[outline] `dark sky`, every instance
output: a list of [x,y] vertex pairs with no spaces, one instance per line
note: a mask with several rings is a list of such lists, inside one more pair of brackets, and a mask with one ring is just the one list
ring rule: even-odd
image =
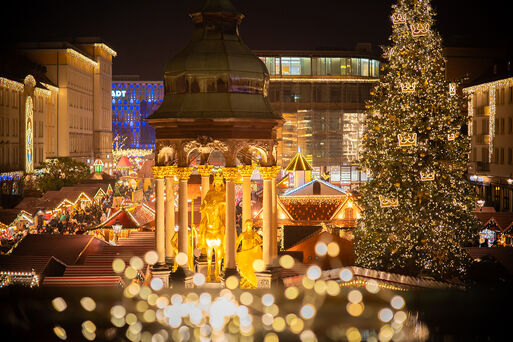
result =
[[[43,1],[16,2],[8,19],[9,41],[61,40],[78,36],[99,36],[119,54],[114,61],[113,74],[139,74],[143,79],[160,80],[168,58],[185,46],[192,32],[192,24],[188,14],[202,1],[198,0],[126,0],[78,1],[47,0]],[[389,18],[394,0],[232,0],[233,4],[246,16],[240,27],[241,37],[251,49],[314,49],[318,47],[327,47],[353,50],[357,42],[370,42],[379,50],[378,45],[386,44],[391,31]],[[504,46],[513,47],[513,18],[506,0],[492,1],[452,0],[432,0],[432,5],[437,13],[437,29],[442,35],[445,45]]]

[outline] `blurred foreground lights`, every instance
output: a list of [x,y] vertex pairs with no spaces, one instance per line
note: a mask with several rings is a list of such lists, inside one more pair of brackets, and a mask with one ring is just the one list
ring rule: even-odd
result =
[[304,322],[301,318],[297,317],[295,318],[293,318],[290,323],[290,331],[295,334],[298,334],[303,330],[304,326]]
[[112,267],[115,273],[119,273],[117,274],[123,273],[124,270],[126,265],[125,266],[125,262],[122,259],[118,258],[112,261]]
[[316,336],[314,332],[310,330],[306,330],[302,332],[299,337],[300,337],[301,342],[317,342],[317,340]]
[[163,283],[162,279],[158,278],[153,278],[151,281],[150,285],[151,287],[154,291],[158,291],[162,289],[163,287]]
[[284,331],[286,327],[286,323],[284,319],[281,317],[275,317],[273,321],[272,326],[273,330],[277,332],[282,332]]
[[240,296],[240,302],[244,305],[248,306],[252,304],[253,302],[253,296],[251,293],[247,292],[243,292]]
[[314,317],[316,312],[316,310],[314,306],[310,304],[305,304],[300,310],[300,315],[305,319],[310,319]]
[[286,269],[291,269],[294,265],[295,263],[293,257],[289,255],[284,255],[280,257],[279,262],[280,266]]
[[112,317],[117,318],[123,318],[126,314],[126,308],[121,305],[116,305],[112,307],[110,311]]
[[263,305],[266,306],[271,306],[274,302],[274,297],[273,295],[268,293],[263,296],[261,300]]
[[263,314],[261,320],[262,318],[262,323],[267,326],[271,326],[273,322],[274,318],[271,314],[267,313],[265,314]]
[[125,277],[129,279],[134,279],[137,275],[137,270],[130,266],[129,266],[125,269],[124,273]]
[[362,293],[358,290],[353,290],[349,292],[347,298],[348,296],[348,301],[351,303],[359,303],[361,302],[363,298]]
[[186,265],[188,260],[188,257],[186,253],[180,252],[176,255],[175,259],[176,263],[181,266]]
[[382,326],[378,335],[378,338],[380,342],[386,342],[391,341],[394,335],[394,330],[389,325],[386,325]]
[[92,333],[95,333],[96,329],[96,325],[91,321],[89,320],[82,322],[82,328]]
[[380,291],[379,285],[376,281],[372,280],[371,280],[367,282],[365,286],[367,291],[370,293],[376,294],[377,293]]
[[211,303],[212,298],[210,294],[206,292],[202,293],[201,293],[199,297],[199,301],[200,305],[207,306]]
[[252,265],[255,272],[261,272],[265,271],[265,264],[263,260],[261,259],[257,259],[253,261]]
[[314,280],[320,278],[322,272],[320,267],[316,265],[315,265],[308,267],[306,274],[309,279]]
[[272,332],[271,333],[267,333],[264,338],[264,342],[278,342],[279,340],[279,338],[277,334]]
[[353,274],[350,269],[344,268],[339,272],[339,276],[341,280],[346,282],[350,281],[353,277]]
[[130,260],[130,266],[136,270],[140,270],[143,268],[144,264],[142,259],[137,256],[133,256]]
[[340,293],[340,286],[337,282],[333,280],[329,280],[326,284],[326,292],[331,296],[338,296]]
[[205,284],[206,278],[204,274],[200,273],[195,273],[193,277],[193,281],[194,285],[199,286],[203,286]]
[[52,300],[52,304],[55,310],[59,312],[66,310],[67,306],[66,301],[61,297],[57,297]]
[[362,337],[359,330],[358,329],[354,327],[351,327],[346,330],[346,335],[348,342],[360,342],[362,338]]
[[95,302],[92,298],[88,297],[83,297],[80,301],[81,305],[84,309],[85,310],[90,312],[95,310],[96,306],[96,304]]
[[158,260],[158,255],[156,251],[149,251],[145,254],[144,258],[145,262],[150,265],[154,265]]
[[54,334],[60,339],[62,340],[66,340],[67,339],[67,335],[65,329],[60,326],[55,326],[53,329]]
[[340,248],[338,244],[335,242],[330,242],[327,246],[327,252],[330,257],[336,257],[338,256],[340,252]]
[[234,276],[230,276],[226,279],[225,283],[226,287],[231,290],[232,290],[238,287],[239,285],[239,281],[238,277]]
[[405,304],[405,302],[403,298],[401,296],[397,295],[392,298],[390,302],[393,309],[399,310],[403,308]]
[[346,307],[347,312],[351,315],[351,316],[356,317],[360,316],[363,312],[364,311],[364,307],[362,303],[348,303]]
[[297,298],[299,294],[299,290],[297,287],[293,286],[286,288],[284,293],[286,298],[290,300],[293,300]]
[[393,317],[393,313],[391,309],[387,308],[382,308],[378,313],[378,317],[381,321],[386,323],[387,322],[391,321]]
[[399,311],[395,313],[394,318],[394,322],[401,324],[405,322],[407,318],[407,316],[405,312],[403,311]]
[[317,256],[324,256],[327,254],[328,250],[328,246],[323,242],[318,242],[315,246],[315,252]]

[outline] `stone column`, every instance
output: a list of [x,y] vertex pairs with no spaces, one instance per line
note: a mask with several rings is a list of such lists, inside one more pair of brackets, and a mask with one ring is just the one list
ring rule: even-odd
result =
[[251,203],[251,178],[254,168],[252,165],[239,165],[239,171],[242,176],[243,181],[242,184],[242,190],[243,194],[242,203],[242,228],[248,219],[252,220]]
[[272,234],[273,230],[272,228],[273,216],[272,189],[272,181],[277,175],[275,167],[260,167],[259,171],[262,176],[263,180],[263,260],[267,268],[273,264],[272,242],[273,238]]
[[271,253],[273,261],[277,260],[278,254],[277,231],[277,214],[278,216],[277,207],[277,200],[276,181],[276,177],[279,173],[282,168],[278,166],[273,167],[273,171],[275,175],[272,179],[272,234],[272,238]]
[[165,175],[164,168],[159,166],[153,167],[153,172],[156,184],[155,195],[156,193],[156,203],[155,210],[156,208],[155,242],[155,246],[158,256],[157,263],[151,267],[151,271],[152,277],[161,279],[165,288],[169,286],[169,277],[170,271],[165,262],[165,214],[164,191],[164,177]]
[[203,201],[206,195],[210,188],[210,177],[213,167],[213,165],[200,165],[196,168],[201,177],[201,203],[203,203]]
[[235,204],[235,182],[239,177],[238,168],[232,167],[226,167],[221,170],[226,181],[226,205],[225,238],[224,275],[225,279],[231,275],[237,274],[235,255],[235,245],[237,236],[236,229]]
[[166,176],[165,180],[166,184],[166,204],[165,227],[165,255],[166,263],[172,266],[174,261],[175,253],[174,249],[172,245],[172,239],[174,235],[175,231],[175,205],[174,178],[176,171],[176,166],[166,166]]
[[[176,172],[179,183],[179,204],[178,211],[179,219],[178,242],[178,252],[188,255],[188,200],[187,188],[188,184],[188,180],[192,172],[192,167],[179,167]],[[181,267],[188,269],[187,263]]]
[[157,265],[165,265],[165,213],[164,190],[164,182],[165,172],[164,167],[157,166],[153,168],[154,175],[156,184],[155,195],[156,200],[155,201],[156,205],[155,206],[156,215],[155,226],[155,243],[158,256]]

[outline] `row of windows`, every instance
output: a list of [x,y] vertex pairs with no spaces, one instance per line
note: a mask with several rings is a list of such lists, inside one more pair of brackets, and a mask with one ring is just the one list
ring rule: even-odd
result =
[[372,85],[367,83],[361,84],[312,84],[308,83],[304,84],[291,83],[271,82],[269,94],[269,100],[271,103],[276,102],[287,102],[310,103],[314,102],[321,103],[359,103],[363,104],[366,100],[370,98],[370,89]]
[[7,117],[5,118],[0,118],[0,136],[5,137],[10,137],[8,136],[16,137],[18,136],[19,128],[18,123],[18,119],[11,119]]
[[17,108],[18,108],[19,98],[19,92],[12,90],[5,89],[0,89],[0,105],[8,107]]
[[[506,118],[501,117],[495,119],[495,135],[509,135],[513,134],[513,118],[510,117]],[[489,119],[487,118],[481,120],[481,129],[479,134],[478,125],[478,120],[474,120],[473,123],[474,130],[473,131],[473,135],[477,135],[481,134],[485,135],[489,134]]]
[[260,57],[266,66],[271,75],[276,75],[287,76],[291,75],[298,76],[351,76],[374,77],[379,77],[379,61],[371,59],[361,58],[318,57]]
[[133,88],[138,89],[140,88],[144,90],[145,89],[159,89],[157,88],[163,89],[163,84],[159,82],[160,83],[141,83],[125,82],[123,83],[112,83],[113,89],[135,89]]
[[18,168],[19,160],[19,148],[18,144],[0,144],[0,165],[7,169],[11,169]]

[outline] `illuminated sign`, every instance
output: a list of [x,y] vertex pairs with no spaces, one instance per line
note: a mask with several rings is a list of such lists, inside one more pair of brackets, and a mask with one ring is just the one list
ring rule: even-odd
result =
[[126,93],[126,90],[112,90],[111,95],[112,93],[112,97],[125,97]]

